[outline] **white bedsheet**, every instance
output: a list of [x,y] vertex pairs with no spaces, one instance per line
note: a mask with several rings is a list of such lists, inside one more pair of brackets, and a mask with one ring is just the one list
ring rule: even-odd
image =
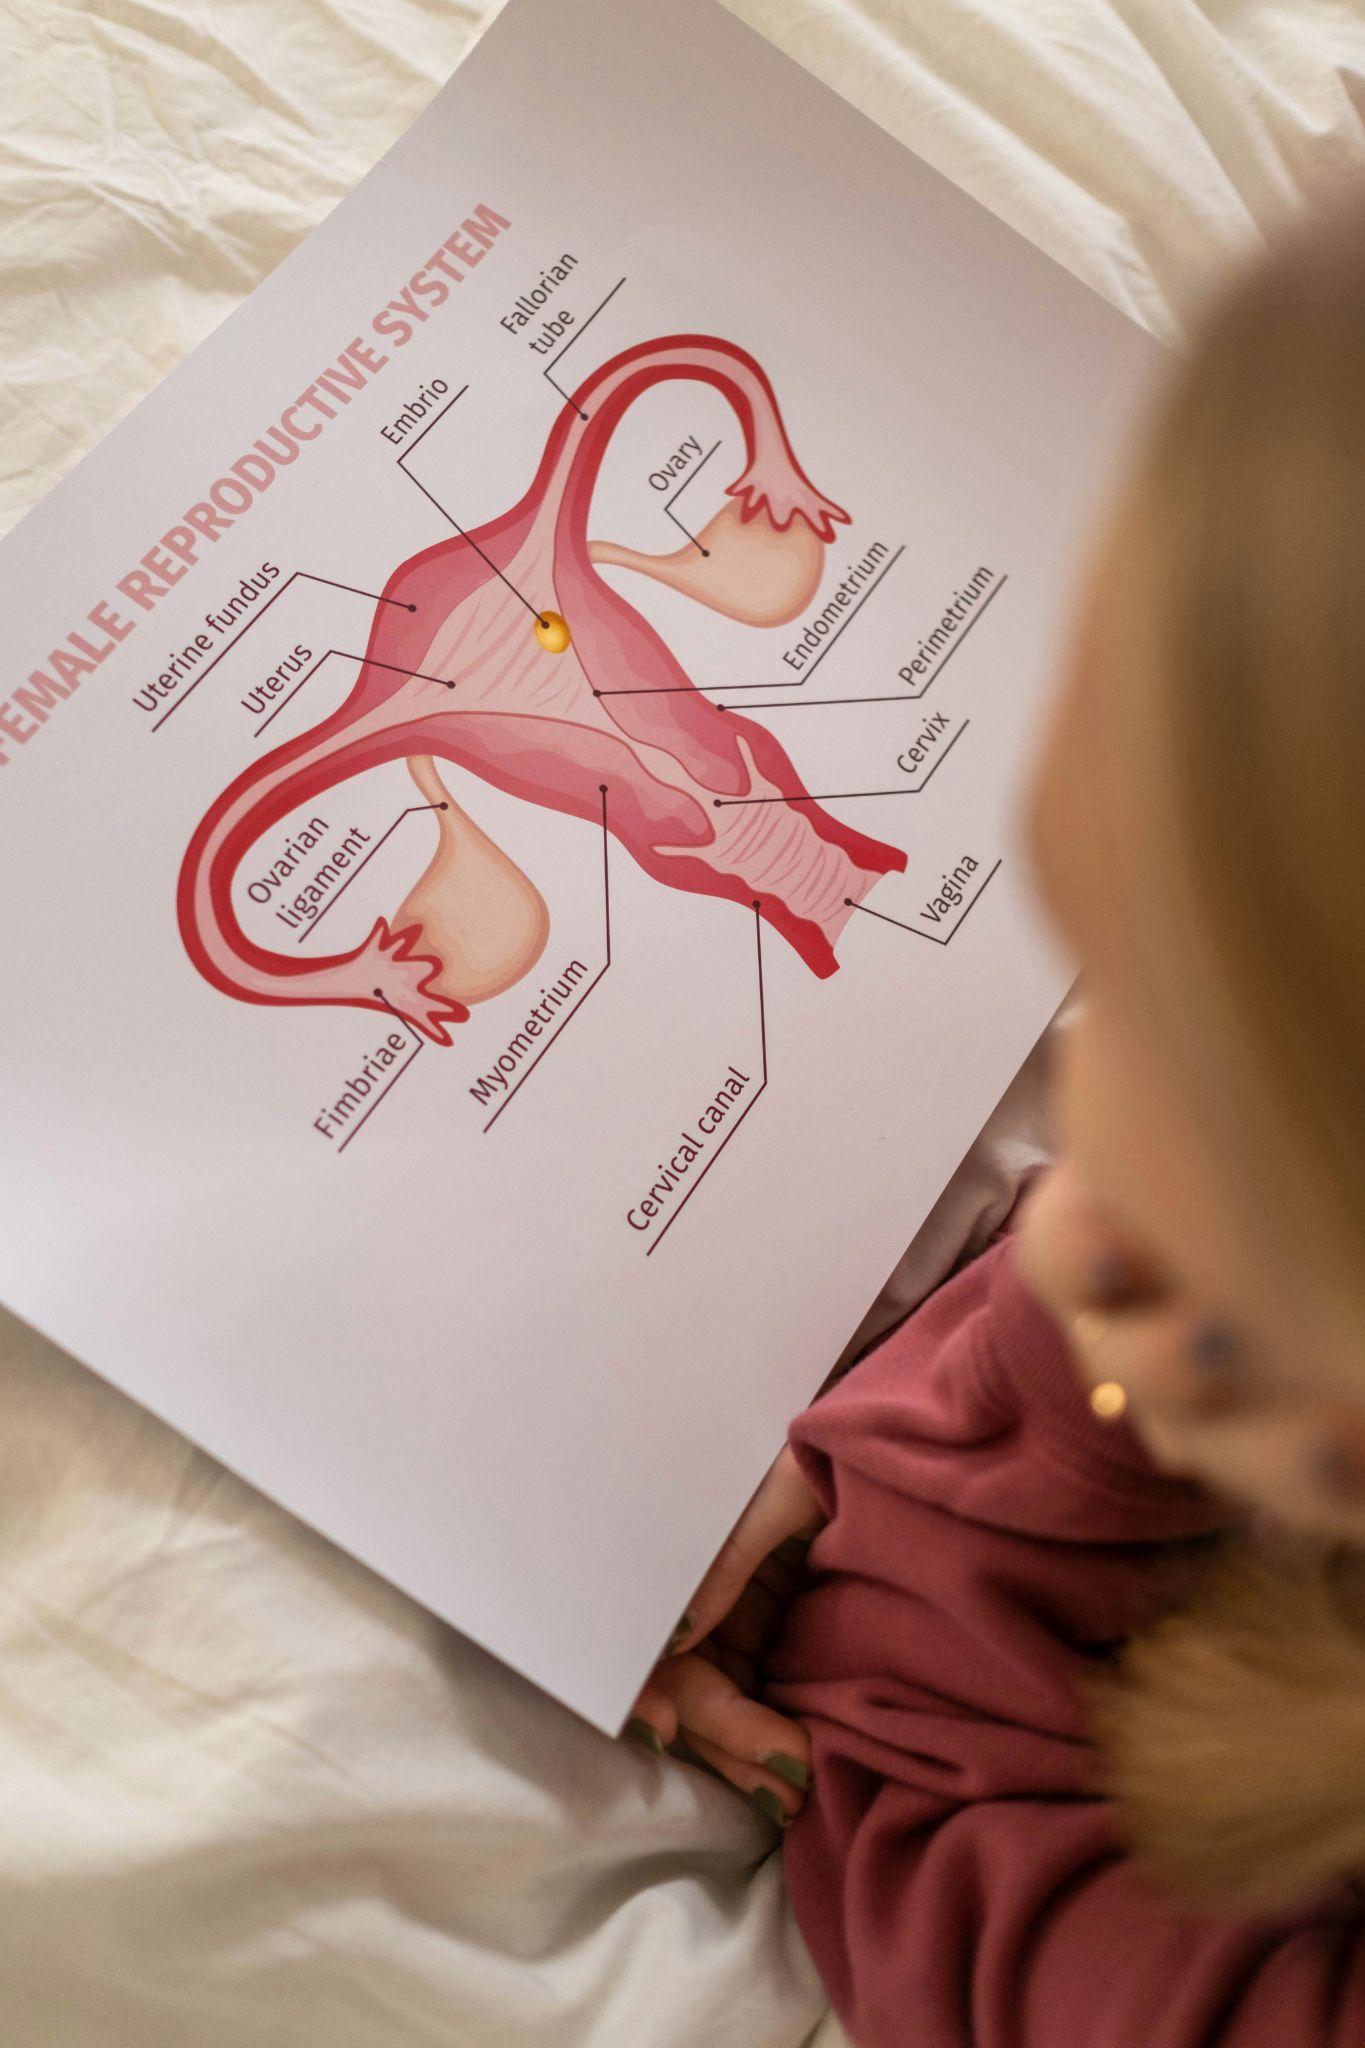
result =
[[[603,1739],[404,1600],[12,1320],[0,1316],[0,2030],[19,2048],[375,2048],[400,2043],[486,2048],[788,2048],[839,2041],[785,1907],[771,1833],[744,1803],[707,1777]],[[0,0],[0,530],[6,527],[284,255],[421,108],[479,25],[481,9],[428,0]],[[740,13],[1117,303],[1174,341],[1208,276],[1314,187],[1365,161],[1365,16],[1345,0],[733,0]],[[900,1304],[930,1285],[1035,1154],[1036,1084],[1020,1086],[895,1280]]]

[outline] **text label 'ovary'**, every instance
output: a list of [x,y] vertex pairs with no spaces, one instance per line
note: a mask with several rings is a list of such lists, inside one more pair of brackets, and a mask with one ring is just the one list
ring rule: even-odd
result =
[[692,463],[701,457],[702,451],[700,439],[694,436],[688,436],[677,450],[649,474],[649,483],[656,491],[663,492],[669,490],[673,481],[684,473]]

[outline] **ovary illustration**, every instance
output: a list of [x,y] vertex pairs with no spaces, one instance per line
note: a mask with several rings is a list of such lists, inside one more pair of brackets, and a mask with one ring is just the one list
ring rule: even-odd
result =
[[[702,696],[654,627],[597,572],[599,563],[646,574],[737,621],[768,626],[795,616],[817,590],[827,546],[848,515],[810,483],[791,449],[770,383],[754,359],[728,341],[687,334],[644,343],[611,359],[588,377],[553,426],[531,487],[507,513],[412,556],[387,580],[355,686],[336,712],[250,766],[210,805],[181,864],[177,909],[183,941],[198,970],[223,993],[260,1004],[337,1003],[397,1012],[437,1044],[450,1043],[450,1027],[531,969],[544,946],[549,922],[539,890],[457,804],[435,762],[452,765],[522,799],[607,827],[654,881],[750,907],[752,903],[818,976],[835,971],[834,943],[852,911],[885,871],[904,869],[905,854],[843,825],[808,797],[786,753],[765,727]],[[243,931],[232,901],[233,875],[253,845],[291,812],[350,777],[405,758],[438,826],[437,853],[392,919],[382,917],[354,950],[312,960],[269,951]],[[746,463],[696,544],[660,557],[586,539],[589,503],[602,458],[623,414],[641,393],[667,378],[700,381],[717,388],[733,408],[744,436]]]
[[420,926],[423,947],[441,961],[440,972],[431,983],[432,990],[467,1008],[498,995],[530,971],[543,952],[550,929],[548,906],[531,880],[452,798],[431,759],[410,760],[409,771],[437,823],[438,845],[423,875],[408,894],[393,921],[395,929]]
[[732,618],[758,627],[782,624],[804,609],[819,587],[827,542],[805,519],[794,519],[780,531],[764,513],[746,515],[743,505],[732,501],[716,514],[693,541],[671,554],[656,556],[600,540],[589,543],[589,560],[641,572]]

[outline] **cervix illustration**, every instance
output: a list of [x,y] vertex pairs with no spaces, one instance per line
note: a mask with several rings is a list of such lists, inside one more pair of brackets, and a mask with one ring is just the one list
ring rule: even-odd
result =
[[[586,379],[553,427],[531,488],[507,513],[412,556],[387,581],[354,687],[336,712],[252,765],[215,800],[193,834],[180,871],[177,917],[194,965],[217,988],[244,1001],[391,1007],[437,1044],[480,1002],[527,974],[544,946],[549,918],[537,888],[452,800],[434,765],[438,757],[524,799],[601,825],[605,805],[609,829],[653,880],[748,906],[753,903],[818,976],[835,971],[834,943],[857,902],[906,856],[834,820],[809,798],[784,750],[764,727],[703,697],[654,628],[596,572],[597,562],[643,572],[738,621],[770,627],[795,617],[815,595],[834,528],[850,516],[812,486],[793,454],[768,377],[746,352],[718,338],[680,334],[621,352]],[[259,946],[242,930],[231,899],[237,865],[270,827],[347,778],[404,758],[441,828],[437,853],[392,920],[381,917],[355,950],[303,961]],[[724,394],[744,432],[746,464],[696,545],[656,557],[586,537],[592,490],[609,441],[629,405],[653,384],[670,379],[704,381]]]

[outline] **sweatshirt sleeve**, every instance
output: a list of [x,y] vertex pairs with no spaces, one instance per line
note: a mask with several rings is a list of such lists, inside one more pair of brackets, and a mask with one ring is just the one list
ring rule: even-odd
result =
[[1365,2042],[1365,1940],[1354,1914],[1334,1906],[1292,1917],[1238,1921],[1190,1915],[1165,1904],[1121,1850],[1095,1781],[1082,1718],[1085,1680],[1120,1641],[1178,1599],[1229,1517],[1203,1490],[1155,1470],[1131,1430],[1092,1418],[1057,1331],[1021,1284],[1007,1238],[957,1276],[791,1427],[791,1443],[830,1520],[812,1545],[810,1584],[792,1608],[772,1665],[772,1703],[806,1721],[813,1743],[813,1792],[786,1840],[787,1871],[798,1920],[834,2003],[859,2048],[1349,2048]]

